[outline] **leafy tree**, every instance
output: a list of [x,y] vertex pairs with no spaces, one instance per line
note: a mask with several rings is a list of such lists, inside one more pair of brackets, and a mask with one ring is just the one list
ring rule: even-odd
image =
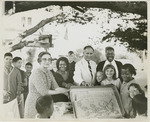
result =
[[[117,42],[118,39],[122,44],[128,45],[127,46],[130,51],[141,50],[147,49],[147,3],[143,1],[135,2],[136,1],[114,2],[62,2],[58,1],[60,2],[43,1],[45,2],[39,1],[13,1],[15,2],[9,1],[5,1],[5,5],[6,11],[5,9],[6,14],[11,8],[15,10],[15,12],[20,12],[35,9],[47,7],[51,5],[56,5],[60,6],[60,10],[63,6],[70,6],[75,9],[75,10],[74,14],[65,16],[66,15],[62,14],[43,20],[38,24],[34,27],[26,31],[20,35],[20,41],[17,45],[13,45],[10,51],[13,51],[17,49],[21,49],[29,43],[24,43],[23,44],[22,39],[32,34],[45,25],[51,22],[56,21],[56,22],[61,24],[67,22],[73,22],[71,21],[81,24],[85,24],[91,21],[94,17],[92,14],[85,14],[88,9],[93,8],[100,8],[109,9],[113,11],[121,13],[121,14],[130,12],[131,13],[138,14],[142,17],[138,20],[132,20],[136,23],[136,28],[130,28],[130,27],[125,30],[120,27],[119,27],[113,32],[108,33],[103,39],[103,41],[111,41],[111,38],[115,38]],[[51,12],[51,11],[46,8],[45,9],[45,10]],[[15,6],[15,8],[13,8],[13,3]]]
[[108,33],[104,38],[103,36],[103,41],[111,41],[112,38],[115,38],[115,41],[120,41],[120,43],[125,45],[129,50],[129,51],[133,51],[135,52],[137,50],[142,50],[146,49],[147,51],[147,21],[145,19],[141,19],[141,17],[138,21],[133,20],[136,25],[136,28],[130,28],[130,27],[125,30],[124,30],[120,27],[119,27],[113,32]]

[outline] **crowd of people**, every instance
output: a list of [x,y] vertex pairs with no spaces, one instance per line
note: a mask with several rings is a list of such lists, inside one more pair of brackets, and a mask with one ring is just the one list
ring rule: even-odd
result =
[[[119,61],[115,60],[115,51],[113,47],[106,47],[105,51],[106,59],[105,61],[102,61],[97,64],[92,60],[93,52],[94,54],[94,48],[89,45],[84,47],[83,51],[83,55],[82,59],[77,62],[76,63],[74,59],[75,55],[73,51],[69,51],[67,57],[61,57],[58,59],[52,59],[50,52],[41,52],[38,56],[37,62],[39,63],[39,67],[32,71],[33,65],[29,62],[25,64],[26,71],[21,70],[22,62],[22,57],[15,57],[10,53],[5,53],[4,58],[4,70],[3,103],[6,104],[11,101],[17,98],[21,118],[50,118],[54,110],[54,106],[53,103],[58,102],[70,102],[69,95],[69,91],[71,87],[80,86],[88,87],[103,86],[103,87],[111,84],[117,88],[121,98],[123,107],[125,111],[124,118],[134,118],[139,116],[143,116],[143,117],[147,116],[147,99],[144,92],[136,81],[134,77],[136,75],[136,71],[135,67],[131,64],[123,64]],[[24,112],[22,114],[21,109],[23,109],[19,105],[21,101],[21,95],[23,95],[25,105],[24,108]],[[52,63],[54,66],[53,68],[49,68]]]

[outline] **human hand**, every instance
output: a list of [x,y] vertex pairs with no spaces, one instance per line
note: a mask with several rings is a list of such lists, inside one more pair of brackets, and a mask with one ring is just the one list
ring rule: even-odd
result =
[[11,93],[12,92],[9,92],[5,90],[3,92],[4,100],[6,98],[7,101],[9,101]]
[[67,86],[67,88],[69,88],[74,85],[70,83],[68,83]]
[[17,98],[18,104],[21,104],[22,100],[21,98],[21,94],[20,94],[16,96],[18,97]]
[[8,91],[4,90],[3,91],[3,96],[8,96],[9,95]]
[[89,84],[84,81],[82,81],[81,86],[89,86]]
[[17,89],[17,95],[20,95],[24,90],[24,88],[20,86],[18,86]]

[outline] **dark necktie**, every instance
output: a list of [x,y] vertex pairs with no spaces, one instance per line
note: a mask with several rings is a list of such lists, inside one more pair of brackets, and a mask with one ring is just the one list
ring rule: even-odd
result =
[[93,76],[91,66],[89,61],[88,60],[88,65],[90,73],[91,73],[91,77],[93,78]]

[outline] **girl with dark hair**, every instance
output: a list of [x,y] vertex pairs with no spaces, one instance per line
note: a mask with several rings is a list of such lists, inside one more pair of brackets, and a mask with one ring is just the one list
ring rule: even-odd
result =
[[104,71],[104,76],[103,77],[104,79],[101,83],[101,85],[107,85],[111,84],[115,85],[118,89],[119,90],[120,90],[121,82],[119,78],[117,80],[116,75],[116,71],[114,66],[110,64],[109,64],[105,66]]
[[54,106],[52,97],[50,95],[47,95],[39,97],[36,101],[36,109],[38,113],[36,116],[36,118],[50,118],[54,110]]
[[141,94],[138,94],[134,96],[132,100],[133,107],[137,113],[137,116],[144,116],[142,117],[147,116],[147,98]]
[[124,109],[126,114],[125,115],[126,118],[134,118],[135,116],[135,112],[132,106],[132,99],[129,94],[128,88],[131,83],[135,83],[135,79],[134,79],[133,75],[136,75],[136,70],[132,64],[124,64],[121,69],[121,76],[123,80],[123,84],[122,82],[120,92],[123,105]]
[[103,80],[103,74],[104,76],[103,71],[97,71],[96,74],[95,86],[101,85],[101,83]]
[[128,88],[130,97],[133,98],[135,95],[140,94],[144,96],[145,96],[145,94],[143,90],[141,89],[140,85],[135,83],[131,83]]
[[47,52],[42,52],[38,55],[38,59],[37,60],[40,65],[40,67],[34,70],[31,75],[29,81],[29,91],[25,104],[25,118],[35,118],[35,116],[37,113],[35,106],[36,102],[37,99],[41,96],[43,96],[47,94],[52,95],[54,102],[59,102],[57,101],[64,102],[68,101],[68,97],[64,94],[68,92],[68,90],[63,88],[60,88],[54,78],[53,75],[49,69],[49,67],[51,63],[51,54]]
[[68,89],[72,86],[74,85],[73,77],[71,76],[69,70],[68,72],[69,66],[69,62],[67,58],[66,57],[62,57],[58,59],[56,63],[57,69],[56,73],[54,73],[54,76],[59,86],[64,88],[68,88]]

